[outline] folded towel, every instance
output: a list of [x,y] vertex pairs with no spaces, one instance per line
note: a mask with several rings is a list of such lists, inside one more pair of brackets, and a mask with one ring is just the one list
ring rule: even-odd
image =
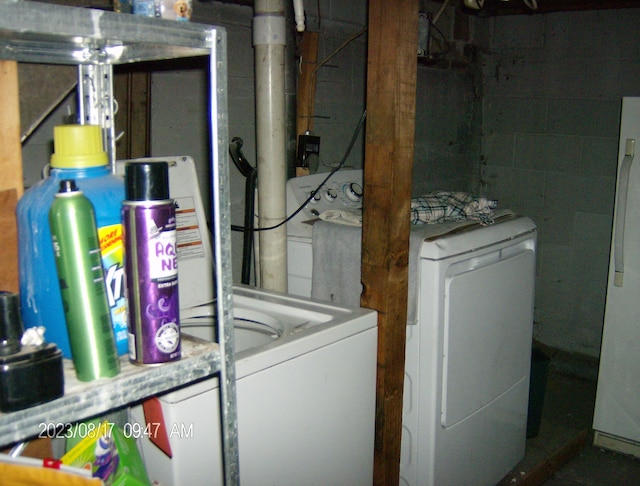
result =
[[327,210],[320,214],[319,218],[326,221],[352,226],[362,226],[362,209],[357,209],[353,210]]
[[493,211],[497,206],[497,201],[481,196],[474,196],[465,192],[437,191],[419,197],[413,198],[411,202],[411,224],[426,224],[452,222],[478,221],[483,225],[493,224]]

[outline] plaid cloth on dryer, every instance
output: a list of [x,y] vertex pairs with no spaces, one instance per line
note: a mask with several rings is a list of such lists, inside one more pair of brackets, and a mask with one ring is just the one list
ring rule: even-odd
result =
[[474,196],[465,192],[435,191],[419,197],[412,198],[411,205],[411,223],[416,224],[473,221],[478,221],[483,225],[493,224],[493,211],[497,206],[497,201],[480,196]]

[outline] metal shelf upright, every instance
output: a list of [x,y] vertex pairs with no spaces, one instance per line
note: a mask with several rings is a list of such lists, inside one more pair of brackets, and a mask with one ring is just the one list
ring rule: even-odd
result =
[[123,363],[123,372],[113,379],[81,384],[76,382],[72,369],[65,369],[65,397],[22,411],[0,415],[0,445],[6,445],[37,436],[42,423],[68,423],[104,413],[132,402],[217,373],[220,377],[221,414],[226,485],[238,484],[239,476],[231,266],[230,211],[228,187],[227,43],[226,31],[220,27],[136,16],[86,8],[71,7],[20,0],[0,0],[0,59],[31,63],[76,65],[78,69],[78,100],[81,123],[96,124],[103,126],[105,146],[113,166],[115,166],[114,105],[112,79],[114,65],[119,64],[202,56],[209,57],[210,94],[209,98],[211,153],[213,250],[214,266],[211,270],[215,283],[219,343],[204,343],[185,340],[185,351],[180,361],[158,367],[146,368]]

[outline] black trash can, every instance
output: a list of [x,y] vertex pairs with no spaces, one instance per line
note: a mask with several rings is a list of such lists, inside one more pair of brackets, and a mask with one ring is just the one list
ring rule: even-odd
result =
[[537,347],[532,347],[529,399],[526,438],[536,438],[539,432],[545,393],[550,358]]

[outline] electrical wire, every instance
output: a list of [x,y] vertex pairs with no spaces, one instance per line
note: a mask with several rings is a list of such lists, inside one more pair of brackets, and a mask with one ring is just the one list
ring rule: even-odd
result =
[[[330,171],[327,176],[315,189],[311,191],[309,195],[303,203],[291,214],[282,221],[275,225],[268,227],[254,227],[252,231],[265,231],[277,229],[292,219],[300,213],[333,175],[345,165],[346,161],[352,150],[359,135],[363,128],[366,117],[366,109],[361,116],[355,131],[352,137],[343,157],[337,166]],[[233,230],[243,231],[244,227],[232,226]]]
[[318,31],[322,30],[321,29],[321,25],[322,21],[320,5],[320,0],[317,0],[316,4],[317,4],[318,25]]
[[[339,46],[328,56],[316,65],[314,69],[310,75],[310,82],[309,80],[311,86],[315,85],[318,71],[324,65],[330,60],[334,57],[343,49],[349,44],[363,34],[368,30],[367,25],[360,30],[355,33],[348,38]],[[309,101],[307,113],[311,113],[312,109],[313,97],[309,97]],[[307,126],[306,130],[309,131],[311,123],[310,124],[311,115],[308,116],[307,122]],[[302,62],[302,58],[300,64],[300,66]]]
[[367,25],[360,30],[355,33],[348,38],[339,46],[328,56],[319,63],[317,65],[311,75],[315,75],[319,69],[336,55],[349,44],[363,34],[369,29]]
[[[435,32],[439,35],[440,39],[441,46],[442,46],[440,51],[435,53],[431,53],[428,55],[432,58],[436,58],[447,54],[451,51],[450,44],[443,32],[436,26],[434,22],[430,22],[430,24],[434,32]],[[434,39],[432,35],[429,42],[433,42]]]
[[439,10],[433,18],[432,22],[431,22],[434,27],[435,25],[439,19],[450,2],[450,0],[445,0],[445,2],[444,2]]

